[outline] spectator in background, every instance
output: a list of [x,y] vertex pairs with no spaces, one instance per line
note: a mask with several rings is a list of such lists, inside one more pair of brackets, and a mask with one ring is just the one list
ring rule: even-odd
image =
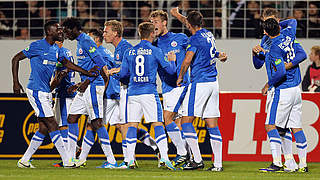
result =
[[309,56],[310,60],[312,63],[308,68],[302,82],[302,89],[303,91],[312,92],[320,92],[320,46],[314,46],[311,48],[311,52]]
[[19,30],[19,35],[17,36],[16,37],[17,40],[26,40],[30,38],[29,35],[29,33],[28,28],[23,28]]
[[216,12],[215,16],[213,20],[214,37],[217,39],[221,38],[222,32],[222,24],[221,13]]
[[308,29],[309,27],[308,33],[309,37],[320,37],[320,24],[319,11],[319,7],[317,3],[315,2],[309,2],[309,22]]
[[305,17],[305,10],[304,12],[305,7],[305,3],[297,3],[299,4],[295,4],[293,8],[293,18],[297,20],[297,24],[296,37],[299,38],[305,38],[306,36],[306,30],[307,24]]
[[12,25],[12,21],[8,20],[8,19],[3,11],[0,11],[0,39],[4,37],[8,37],[12,36],[12,31],[11,29]]
[[92,17],[89,12],[89,5],[87,1],[82,0],[78,0],[77,3],[76,7],[77,9],[77,16],[79,19],[82,26],[83,26],[86,21],[92,18]]
[[244,37],[244,8],[246,1],[247,0],[232,0],[228,6],[231,8],[231,13],[229,16],[229,21],[228,21],[230,29],[228,32],[229,32],[230,37]]
[[[187,35],[187,36],[191,36],[191,35],[190,31],[186,28],[183,28],[183,24],[178,20],[177,19],[173,19],[172,22],[171,28],[173,28],[169,31],[176,33],[181,33],[181,32]],[[179,11],[179,13],[185,16],[187,16],[193,9],[191,8],[189,0],[181,0],[178,5]]]
[[30,22],[30,28],[31,26],[30,32],[30,36],[33,38],[42,38],[44,34],[43,31],[43,25],[49,20],[53,20],[53,18],[51,16],[51,10],[50,10],[43,6],[44,7],[39,7],[37,11],[38,14]]
[[246,29],[247,27],[246,33],[246,37],[249,37],[262,38],[263,34],[263,31],[261,27],[261,22],[260,7],[259,3],[256,1],[249,1],[247,4],[247,14]]
[[101,27],[98,21],[94,20],[86,20],[85,22],[84,20],[83,29],[85,33],[87,33],[92,29],[97,29],[101,28]]
[[204,23],[203,21],[204,25],[203,23],[204,28],[205,28],[213,32],[213,20],[212,22],[213,16],[213,1],[211,0],[200,0],[199,3],[200,7],[200,11],[204,18]]
[[141,24],[139,23],[150,21],[149,18],[149,16],[151,12],[151,5],[146,3],[144,3],[140,6],[139,11],[139,15],[138,24]]

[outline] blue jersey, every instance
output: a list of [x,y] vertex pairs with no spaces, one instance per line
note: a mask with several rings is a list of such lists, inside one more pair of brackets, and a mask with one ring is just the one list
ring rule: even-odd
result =
[[[162,50],[166,57],[167,57],[169,52],[172,51],[176,54],[176,61],[169,63],[176,63],[177,68],[177,72],[176,76],[172,75],[169,75],[163,68],[159,67],[158,73],[160,78],[162,82],[162,93],[170,92],[173,88],[177,87],[176,85],[176,81],[179,76],[180,71],[182,63],[185,57],[186,49],[188,45],[189,40],[187,36],[185,34],[181,33],[176,33],[168,32],[168,33],[164,35],[159,37],[157,41],[157,47],[158,47]],[[187,85],[191,82],[190,81],[189,73],[186,73],[183,78],[183,82],[182,85]]]
[[[266,55],[268,56],[279,61],[285,61],[283,62],[288,63],[290,62],[294,59],[295,55],[295,51],[293,47],[294,42],[295,38],[295,29],[289,28],[285,28],[287,29],[284,29],[283,33],[276,37],[272,39],[271,38],[272,44],[269,53]],[[282,89],[298,86],[299,85],[301,81],[301,77],[300,70],[299,66],[297,65],[286,71],[285,77],[280,80],[279,83],[275,85],[275,88]],[[266,59],[266,66],[268,62]],[[269,78],[269,73],[268,76]]]
[[[75,97],[76,93],[75,92],[70,94],[67,91],[68,88],[75,84],[75,72],[71,70],[72,71],[68,72],[67,76],[62,79],[60,83],[56,88],[56,97],[61,98],[71,98]],[[66,59],[71,62],[74,63],[74,59],[70,50],[66,48],[62,47],[59,50],[59,58],[62,62],[63,59]],[[66,67],[64,67],[59,61],[57,64],[57,71],[66,71]]]
[[124,59],[123,59],[120,72],[119,71],[120,79],[127,76],[130,80],[128,90],[128,94],[129,96],[145,94],[157,94],[157,89],[156,80],[157,72],[159,65],[163,68],[170,74],[174,74],[176,71],[176,67],[167,61],[167,60],[160,48],[158,48],[152,45],[151,42],[144,40],[140,40],[142,41],[131,49],[127,50],[124,55]]
[[[124,57],[124,53],[129,49],[133,47],[126,39],[122,39],[119,43],[115,49],[114,56],[114,60],[116,64],[116,68],[120,67],[122,63]],[[125,83],[123,84],[128,85],[129,81],[129,79],[125,78],[126,79],[122,79],[122,83]]]
[[[295,52],[295,56],[294,57],[291,61],[294,67],[300,63],[304,60],[306,59],[306,54],[304,50],[298,41],[295,40],[292,46]],[[292,32],[295,31],[296,27],[296,20],[294,19],[288,19],[290,20],[285,20],[280,22],[279,25],[280,25],[282,29],[281,28],[280,34],[287,36],[288,29],[284,29],[288,27],[290,29],[291,27]],[[263,52],[260,52],[257,56],[253,56],[253,62],[254,66],[256,69],[260,69],[263,66],[266,54]],[[264,35],[260,43],[260,45],[266,52],[266,53],[269,52],[271,44],[271,39],[266,35]]]
[[[120,82],[111,76],[109,80],[108,86],[105,92],[105,94],[104,98],[111,99],[119,99],[120,97]],[[114,68],[116,67],[115,63],[113,59],[112,53],[101,45],[97,48],[97,50],[100,54],[104,60],[105,60],[108,67],[108,69]]]
[[[77,54],[78,66],[88,71],[92,68],[97,65],[94,60],[95,56],[96,57],[101,55],[97,52],[97,47],[95,43],[90,36],[86,35],[85,33],[81,33],[76,39],[78,41],[77,46]],[[104,86],[104,81],[101,75],[99,75],[90,83],[94,85]],[[80,73],[81,81],[88,79],[88,76],[86,76]]]
[[219,52],[216,51],[215,43],[215,39],[212,33],[209,31],[205,29],[199,29],[195,34],[190,37],[190,42],[188,46],[187,51],[191,51],[195,53],[192,61],[190,66],[191,68],[191,83],[196,82],[194,83],[201,82],[212,82],[216,81],[217,71],[216,66],[216,62],[215,58],[219,57]]
[[32,90],[36,90],[46,92],[50,92],[50,81],[53,75],[59,56],[59,48],[57,44],[50,45],[44,38],[43,39],[32,42],[29,46],[29,47],[22,51],[26,57],[30,59],[31,71],[27,88]]

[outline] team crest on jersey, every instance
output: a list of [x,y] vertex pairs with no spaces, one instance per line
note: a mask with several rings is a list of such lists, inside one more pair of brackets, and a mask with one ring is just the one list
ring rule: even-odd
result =
[[116,59],[119,60],[120,59],[119,54],[116,54]]
[[83,52],[82,48],[79,48],[79,54],[82,54]]
[[176,41],[172,41],[171,44],[172,47],[176,47],[177,46],[177,42]]
[[29,46],[25,48],[25,51],[29,51]]
[[59,55],[58,57],[58,50],[56,53],[56,57],[58,60]]

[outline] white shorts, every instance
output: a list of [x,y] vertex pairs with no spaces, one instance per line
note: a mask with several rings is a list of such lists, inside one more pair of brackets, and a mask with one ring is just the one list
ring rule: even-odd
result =
[[45,92],[41,91],[33,90],[27,88],[26,91],[27,96],[29,101],[35,112],[35,115],[38,117],[53,117],[54,115],[53,111],[52,96],[51,92]]
[[183,107],[182,108],[182,103],[185,97],[188,88],[187,86],[183,86],[181,87],[177,87],[173,89],[169,92],[163,94],[163,109],[170,112],[175,112],[181,115],[182,115],[182,111]]
[[298,86],[294,87],[285,89],[276,89],[272,88],[272,89],[268,91],[266,107],[267,112],[267,116],[265,124],[275,125],[282,128],[301,128],[302,126],[301,118],[302,114],[302,103],[301,92],[300,88]]
[[56,120],[59,126],[67,126],[68,124],[67,119],[69,112],[70,107],[73,101],[73,98],[55,98],[55,102],[54,109]]
[[124,86],[120,86],[120,105],[119,109],[120,113],[120,121],[118,121],[118,124],[123,124],[127,123],[127,106],[128,98],[127,91],[128,87],[126,85]]
[[84,93],[80,93],[78,92],[73,101],[70,108],[70,114],[85,114],[90,115],[88,119],[90,123],[92,119],[93,120],[99,118],[103,118],[103,99],[104,91],[105,87],[103,86],[89,85]]
[[220,117],[219,104],[219,88],[218,81],[213,82],[193,83],[189,84],[187,92],[185,98],[183,102],[183,111],[182,115],[185,116],[194,116],[203,118],[213,118]]
[[114,125],[119,124],[120,118],[120,100],[116,99],[104,99],[104,105],[103,103],[104,108],[104,112],[103,119],[105,124],[109,123],[110,125]]
[[142,116],[143,114],[147,123],[158,122],[163,122],[163,112],[160,100],[158,95],[152,94],[142,94],[144,95],[129,96],[128,99],[128,122],[137,122],[137,123],[141,122]]

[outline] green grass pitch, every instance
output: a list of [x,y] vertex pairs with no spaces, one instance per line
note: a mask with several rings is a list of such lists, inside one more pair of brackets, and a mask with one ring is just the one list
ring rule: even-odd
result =
[[[32,163],[37,169],[21,169],[16,167],[17,160],[0,160],[0,179],[19,179],[24,180],[33,179],[31,180],[40,179],[46,180],[53,179],[57,179],[61,180],[65,179],[72,180],[91,180],[89,179],[98,180],[121,179],[132,180],[137,179],[141,180],[162,179],[181,180],[194,179],[192,180],[201,179],[243,179],[247,180],[248,179],[267,179],[271,180],[276,179],[286,179],[290,180],[301,179],[320,179],[320,163],[309,163],[309,173],[259,173],[257,168],[269,166],[269,162],[224,162],[224,172],[210,172],[202,170],[188,171],[170,171],[165,169],[157,168],[157,161],[153,160],[140,160],[138,161],[140,168],[132,170],[124,169],[98,169],[94,167],[101,165],[102,160],[87,160],[87,167],[75,169],[66,169],[53,167],[52,164],[58,160],[40,160],[36,159]],[[210,167],[210,162],[206,161],[206,168]]]

